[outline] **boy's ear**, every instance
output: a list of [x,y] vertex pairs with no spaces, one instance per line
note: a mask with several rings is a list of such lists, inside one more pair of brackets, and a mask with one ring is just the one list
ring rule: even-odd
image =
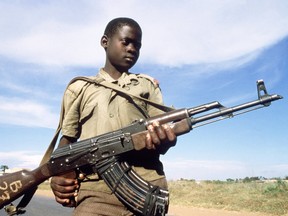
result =
[[105,48],[107,48],[108,42],[108,37],[105,35],[103,35],[100,42],[102,47]]

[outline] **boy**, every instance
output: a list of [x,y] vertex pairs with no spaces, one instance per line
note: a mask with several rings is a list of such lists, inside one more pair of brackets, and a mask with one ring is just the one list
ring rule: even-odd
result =
[[[130,124],[137,119],[145,118],[159,114],[163,112],[155,107],[137,98],[132,99],[126,95],[100,85],[78,80],[69,85],[65,92],[63,101],[64,107],[64,118],[62,124],[62,135],[59,145],[65,145],[76,141],[79,139],[85,139],[121,128]],[[157,103],[162,103],[162,95],[157,83],[145,75],[138,75],[127,72],[137,62],[139,55],[141,46],[142,32],[140,27],[137,22],[129,18],[116,18],[108,23],[101,40],[101,45],[104,49],[106,54],[106,60],[104,68],[100,70],[96,78],[100,82],[104,80],[125,89],[135,95],[148,99]],[[80,186],[75,173],[69,173],[69,174],[52,178],[51,183],[51,187],[54,193],[56,201],[64,206],[75,207],[74,215],[90,216],[91,215],[105,215],[109,216],[122,215],[133,215],[114,195],[104,182],[96,175],[88,178],[94,181],[82,182]],[[146,149],[139,151],[131,151],[125,157],[125,159],[141,177],[155,185],[167,188],[167,183],[165,178],[162,164],[159,159],[159,155],[161,151],[161,144],[168,146],[176,145],[176,137],[172,129],[166,125],[160,125],[156,122],[148,126],[148,133],[144,141],[146,145]],[[77,203],[75,199],[77,196]]]

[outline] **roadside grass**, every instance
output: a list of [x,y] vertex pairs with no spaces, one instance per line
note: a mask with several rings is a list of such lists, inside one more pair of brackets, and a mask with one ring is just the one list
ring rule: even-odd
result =
[[288,183],[281,180],[274,182],[265,183],[261,182],[249,182],[245,183],[241,182],[211,181],[204,181],[198,182],[187,180],[179,180],[175,181],[169,181],[170,201],[171,205],[180,205],[197,207],[222,209],[236,211],[258,212],[273,215],[283,215],[288,214]]
[[51,190],[50,183],[47,181],[44,182],[38,186],[38,189],[43,190]]
[[[218,209],[234,211],[239,211],[254,212],[278,216],[288,215],[288,183],[284,181],[280,180],[273,182],[266,182],[266,183],[254,181],[245,183],[241,182],[213,181],[205,181],[197,182],[193,180],[178,180],[176,181],[169,181],[170,204],[174,205]],[[46,190],[50,190],[50,186],[48,182],[40,184],[39,189]]]

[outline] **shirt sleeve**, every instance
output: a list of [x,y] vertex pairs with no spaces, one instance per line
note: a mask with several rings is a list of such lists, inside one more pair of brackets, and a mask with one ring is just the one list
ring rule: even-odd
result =
[[65,91],[63,99],[63,116],[64,116],[62,124],[62,135],[78,139],[80,135],[79,118],[80,120],[80,107],[83,96],[83,94],[81,94],[87,83],[83,81],[77,81],[69,85]]

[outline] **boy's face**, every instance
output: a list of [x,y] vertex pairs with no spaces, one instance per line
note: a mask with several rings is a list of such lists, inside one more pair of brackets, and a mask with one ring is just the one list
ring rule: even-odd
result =
[[[106,50],[106,64],[108,64],[120,72],[126,72],[137,62],[140,52],[142,35],[140,31],[136,29],[129,26],[123,26],[123,27],[118,29],[118,30],[112,37],[108,38],[105,36],[103,36],[102,41],[102,45]],[[103,43],[103,38],[106,38],[106,43],[107,44]]]

